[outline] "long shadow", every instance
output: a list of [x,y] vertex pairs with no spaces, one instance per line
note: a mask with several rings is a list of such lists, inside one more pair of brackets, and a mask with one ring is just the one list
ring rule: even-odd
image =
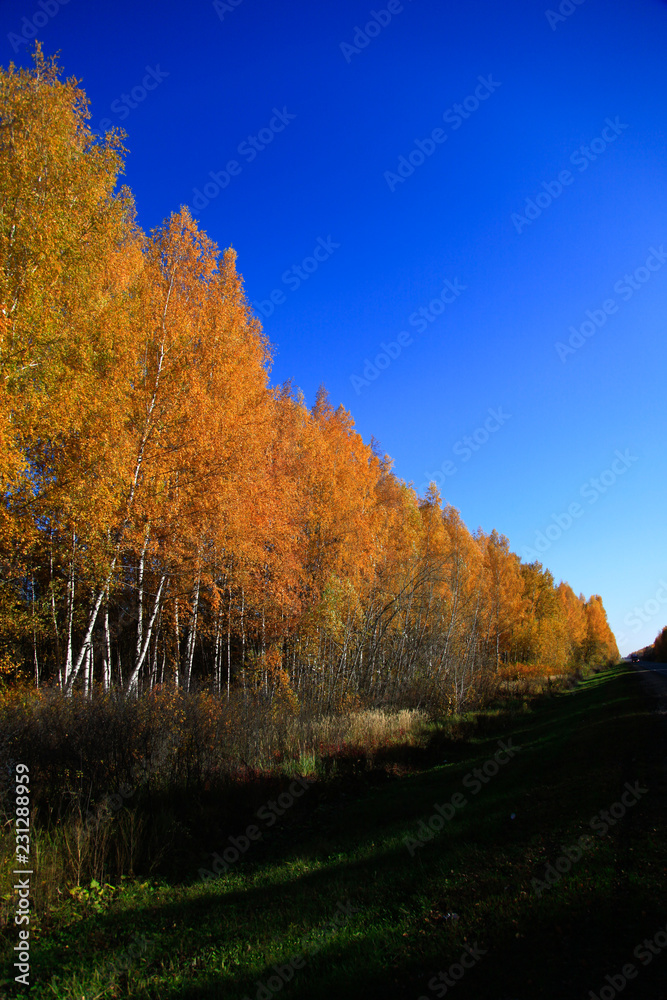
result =
[[[357,997],[397,997],[427,995],[426,980],[458,960],[468,937],[488,953],[460,985],[457,996],[576,997],[576,990],[604,985],[604,974],[616,972],[623,957],[631,959],[634,946],[646,935],[652,937],[665,923],[665,912],[659,901],[622,883],[604,892],[586,892],[574,905],[550,900],[528,899],[517,921],[476,923],[473,906],[463,906],[459,923],[440,926],[413,956],[404,951],[397,933],[381,944],[388,957],[396,948],[393,961],[373,966],[366,976],[358,974],[370,945],[378,947],[378,933],[364,925],[360,940],[334,938],[296,975],[288,993],[290,997],[342,996]],[[225,943],[230,949],[245,942],[242,915],[258,907],[263,916],[253,924],[253,935],[270,942],[278,911],[287,925],[304,918],[303,895],[310,899],[303,930],[314,925],[312,910],[319,911],[321,924],[330,917],[344,889],[346,898],[363,905],[357,886],[367,884],[370,869],[401,866],[404,875],[394,879],[394,896],[400,887],[409,898],[427,881],[427,870],[439,854],[445,868],[448,853],[432,849],[411,872],[405,872],[406,858],[397,851],[368,862],[341,864],[337,870],[340,877],[334,890],[331,871],[313,873],[281,886],[251,888],[220,897],[212,893],[160,909],[160,923],[179,925],[173,946],[189,932],[196,933],[199,951],[208,942]],[[273,964],[284,965],[289,956],[285,953],[275,960],[258,966],[253,973],[221,978],[208,972],[198,984],[162,989],[164,998],[255,997],[259,984],[274,975]],[[105,921],[105,935],[119,932],[123,917],[114,916]],[[543,960],[546,981],[536,981],[535,955]],[[355,968],[355,980],[351,983],[345,969]],[[326,992],[315,988],[325,975]],[[355,915],[351,915],[349,929],[355,931]],[[477,837],[477,849],[484,845],[484,838]],[[520,883],[511,887],[514,892],[521,891]],[[659,993],[646,993],[657,1000]]]
[[[539,901],[529,890],[531,876],[542,874],[525,860],[540,833],[542,847],[558,850],[557,828],[545,831],[543,809],[528,806],[525,796],[535,801],[536,773],[558,773],[569,744],[580,742],[575,759],[598,744],[611,745],[638,713],[624,698],[625,681],[622,675],[608,680],[610,696],[601,701],[597,692],[581,688],[570,701],[544,705],[513,730],[516,744],[530,751],[522,758],[521,753],[436,837],[411,857],[403,844],[370,852],[374,837],[408,834],[410,825],[431,812],[432,804],[447,798],[470,769],[491,758],[498,745],[490,735],[468,746],[465,759],[370,790],[350,801],[336,822],[325,818],[326,829],[315,830],[315,845],[274,842],[261,857],[239,870],[251,884],[220,895],[221,884],[174,903],[139,906],[128,914],[113,912],[84,921],[75,936],[83,941],[99,934],[106,940],[127,940],[132,926],[160,937],[163,954],[178,956],[218,953],[227,956],[228,973],[202,973],[197,984],[161,988],[164,998],[256,997],[259,984],[274,976],[273,961],[259,962],[251,974],[230,964],[229,955],[239,955],[250,937],[259,944],[257,952],[275,949],[282,965],[290,955],[280,952],[280,940],[296,938],[329,918],[340,900],[348,899],[361,910],[280,990],[285,997],[435,997],[427,984],[435,974],[458,960],[467,938],[489,951],[457,985],[456,996],[507,998],[573,996],[601,987],[624,955],[630,956],[644,933],[656,933],[667,920],[659,902],[625,872],[617,873],[616,853],[629,859],[636,816],[630,814],[614,855],[605,843],[590,859],[603,881],[611,864],[610,884],[603,889],[586,886],[567,903],[556,890]],[[562,802],[565,826],[575,826],[595,812],[596,794],[584,774],[570,776]],[[38,945],[33,956],[35,978],[45,981],[53,974],[63,974],[73,942],[71,933],[60,945],[53,939],[45,950]],[[490,887],[489,856],[495,856],[507,893],[507,906],[503,901],[504,886],[492,886],[499,913],[489,912],[475,895],[474,877],[485,878],[485,891]],[[415,915],[420,898],[437,899],[439,882],[441,915],[428,925],[425,936],[413,934],[413,917],[402,918],[402,908]],[[293,871],[309,848],[328,867],[304,874]],[[472,878],[447,885],[450,866]],[[354,860],[343,857],[354,847],[369,849],[368,857]],[[528,811],[512,822],[510,810],[519,799]],[[266,873],[264,863],[269,859],[283,861],[282,871]],[[326,858],[317,839],[323,833],[333,850]],[[618,766],[627,767],[627,753],[619,742]],[[456,907],[460,920],[445,920],[445,911]],[[538,956],[548,972],[540,983]],[[620,711],[608,718],[598,716],[613,707]],[[407,945],[400,928],[409,926]],[[634,846],[641,847],[641,828]]]

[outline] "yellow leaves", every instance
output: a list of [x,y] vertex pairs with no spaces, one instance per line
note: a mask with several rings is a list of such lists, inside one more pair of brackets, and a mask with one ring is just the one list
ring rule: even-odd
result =
[[498,679],[505,681],[539,678],[548,677],[554,673],[553,664],[544,662],[526,663],[515,662],[502,665],[498,671]]
[[[434,485],[423,498],[393,474],[390,459],[358,435],[350,412],[332,406],[322,386],[311,409],[292,387],[269,388],[272,350],[247,300],[234,249],[220,250],[184,208],[147,236],[137,226],[130,191],[118,187],[125,152],[117,134],[98,140],[87,127],[87,99],[74,80],[62,81],[57,66],[44,60],[38,46],[33,70],[0,70],[0,114],[9,140],[0,144],[0,483],[8,501],[0,512],[0,568],[13,585],[0,596],[0,640],[13,627],[16,650],[29,643],[30,665],[45,657],[52,675],[93,649],[97,664],[116,645],[111,659],[155,682],[160,662],[170,678],[184,664],[204,674],[212,662],[220,685],[224,641],[234,677],[244,673],[251,690],[269,692],[296,711],[298,702],[290,676],[316,678],[332,701],[359,697],[364,684],[378,694],[386,682],[454,683],[442,696],[458,706],[472,672],[503,660],[562,662],[576,646],[599,655],[613,644],[600,602],[583,603],[538,566],[522,566],[503,535],[470,534],[457,510],[445,504]],[[174,718],[183,710],[175,694],[161,691],[159,698],[173,698]],[[25,582],[33,572],[38,579],[29,601]],[[97,619],[110,612],[109,630]]]
[[273,702],[272,711],[279,717],[286,707],[292,712],[296,713],[299,708],[299,699],[292,687],[288,671],[284,668],[282,653],[278,645],[274,644],[261,654],[250,653],[247,659],[246,672],[246,679],[251,689],[257,694],[262,691],[266,694],[271,694]]
[[18,665],[10,653],[6,652],[0,652],[0,677],[6,677],[10,676],[16,672],[18,668]]

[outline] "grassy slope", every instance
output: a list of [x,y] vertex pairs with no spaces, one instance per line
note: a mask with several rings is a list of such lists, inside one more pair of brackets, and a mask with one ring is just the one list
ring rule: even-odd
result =
[[[257,997],[259,985],[298,952],[306,963],[280,991],[280,997],[303,1000],[320,997],[373,998],[435,998],[428,979],[458,961],[465,943],[477,943],[487,953],[446,995],[504,1000],[589,997],[630,961],[641,971],[623,991],[625,997],[667,998],[667,949],[645,969],[632,953],[635,946],[667,925],[665,726],[643,699],[632,671],[622,666],[591,677],[572,692],[539,702],[530,712],[489,716],[474,739],[431,748],[418,769],[382,783],[359,779],[342,786],[315,785],[286,816],[282,828],[252,848],[223,878],[203,884],[198,878],[195,859],[190,876],[177,883],[127,884],[100,913],[69,902],[33,942],[32,997],[66,998],[127,996],[171,998]],[[456,791],[464,794],[468,802],[435,838],[411,856],[403,843],[438,803],[448,802]],[[593,835],[593,845],[561,880],[538,898],[530,884],[584,832]],[[589,819],[619,799],[625,783],[638,781],[650,791],[604,837],[590,831]],[[462,785],[463,776],[489,759],[508,735],[521,750],[476,796]],[[118,957],[141,934],[152,940],[147,952],[110,977],[100,966]],[[238,834],[254,816],[233,817],[209,850],[223,850],[228,834]],[[357,908],[333,934],[323,930],[342,902]]]

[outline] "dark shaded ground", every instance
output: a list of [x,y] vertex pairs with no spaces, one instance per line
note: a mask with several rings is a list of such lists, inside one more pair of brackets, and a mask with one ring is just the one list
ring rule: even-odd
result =
[[[580,999],[667,999],[667,935],[653,956],[641,946],[667,928],[667,814],[666,727],[638,672],[625,664],[587,679],[574,692],[543,700],[530,711],[492,716],[466,741],[439,745],[395,763],[394,775],[351,771],[335,786],[312,787],[296,811],[221,878],[202,884],[195,871],[175,885],[164,882],[131,886],[102,912],[62,910],[61,921],[35,942],[32,997],[230,998],[309,1000],[320,997],[401,1000],[447,996],[497,1000]],[[459,792],[467,801],[431,840],[409,852],[405,840],[419,835],[420,823]],[[483,768],[509,736],[522,749],[474,792],[473,768]],[[151,939],[151,948],[121,973],[100,973],[104,961],[120,956],[139,933]],[[448,987],[433,980],[440,971],[459,976],[461,957],[469,947],[480,958]],[[286,982],[273,978],[295,953],[305,962]],[[231,826],[220,830],[211,852],[244,827],[235,816]],[[581,857],[568,863],[565,855],[583,834],[591,838]],[[331,933],[325,925],[349,903],[353,909]],[[632,805],[618,806],[628,784],[639,789]],[[621,970],[631,962],[637,975],[628,981]],[[319,928],[320,950],[312,945]]]

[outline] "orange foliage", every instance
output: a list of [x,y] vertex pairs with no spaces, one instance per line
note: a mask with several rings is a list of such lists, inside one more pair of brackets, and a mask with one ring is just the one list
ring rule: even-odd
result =
[[173,687],[200,684],[283,701],[295,710],[305,697],[325,708],[376,700],[428,700],[459,707],[483,686],[483,676],[511,671],[557,671],[618,655],[599,597],[578,598],[538,563],[523,565],[502,534],[471,533],[433,485],[422,499],[392,472],[390,459],[360,437],[349,412],[331,405],[322,387],[311,409],[290,385],[270,388],[271,349],[247,301],[233,249],[221,253],[184,208],[147,236],[136,224],[130,192],[117,188],[125,153],[116,134],[101,141],[88,129],[86,98],[74,80],[64,82],[36,48],[34,69],[0,71],[0,110],[13,141],[0,144],[0,479],[5,500],[0,513],[0,663],[23,663],[39,680],[54,679],[68,691],[121,685],[129,692],[155,689],[163,699]]

